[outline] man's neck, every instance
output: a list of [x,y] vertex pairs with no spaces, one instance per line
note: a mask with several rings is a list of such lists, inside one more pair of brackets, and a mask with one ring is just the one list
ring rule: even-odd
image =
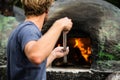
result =
[[46,13],[43,14],[39,16],[32,16],[26,17],[26,20],[24,21],[31,21],[32,22],[41,30],[43,26],[44,20],[46,16]]

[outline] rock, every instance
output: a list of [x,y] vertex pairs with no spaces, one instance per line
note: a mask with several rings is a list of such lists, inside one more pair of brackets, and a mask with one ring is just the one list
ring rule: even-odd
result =
[[106,77],[106,80],[120,80],[120,73],[112,73],[114,74],[110,74],[107,79]]

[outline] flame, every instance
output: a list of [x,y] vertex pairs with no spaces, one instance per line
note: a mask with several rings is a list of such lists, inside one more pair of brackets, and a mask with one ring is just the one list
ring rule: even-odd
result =
[[78,50],[80,50],[82,55],[87,62],[91,62],[89,59],[89,57],[91,53],[90,39],[88,38],[75,38],[75,43],[74,48],[76,48],[76,47],[80,49]]

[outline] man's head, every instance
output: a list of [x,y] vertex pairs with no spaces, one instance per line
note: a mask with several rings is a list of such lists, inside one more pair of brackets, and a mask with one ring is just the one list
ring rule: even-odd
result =
[[43,13],[47,13],[49,8],[54,0],[21,0],[22,3],[25,11],[25,15],[28,16],[33,15],[37,16],[43,14]]

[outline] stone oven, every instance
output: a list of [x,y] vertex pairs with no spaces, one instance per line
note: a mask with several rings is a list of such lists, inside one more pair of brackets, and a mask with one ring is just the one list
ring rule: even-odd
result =
[[[74,67],[89,67],[89,68],[94,64],[102,64],[102,62],[107,63],[107,61],[111,61],[110,65],[111,64],[115,61],[117,61],[116,64],[119,63],[120,57],[120,36],[120,18],[119,20],[120,14],[120,10],[116,7],[112,5],[111,4],[101,0],[84,0],[68,0],[62,1],[64,0],[58,0],[57,2],[53,4],[52,8],[50,10],[49,16],[50,16],[43,30],[47,30],[52,24],[54,21],[58,19],[66,16],[72,19],[73,23],[73,27],[71,31],[68,33],[67,38],[67,43],[70,48],[70,53],[68,56],[68,62],[67,64]],[[62,61],[60,60],[55,60],[57,61],[53,63],[53,66],[62,66]],[[61,36],[56,45],[57,46],[62,46],[62,33]],[[64,60],[63,61],[64,63]]]
[[[118,80],[120,77],[120,27],[120,9],[116,7],[109,3],[102,0],[57,0],[52,6],[50,9],[48,20],[44,26],[43,30],[43,34],[48,30],[55,20],[66,16],[72,19],[73,23],[73,27],[69,33],[67,35],[67,47],[68,45],[70,49],[70,53],[67,55],[67,59],[66,57],[60,59],[56,59],[51,65],[51,67],[47,69],[47,80],[98,80],[109,80],[116,77],[117,78],[119,78],[115,80]],[[5,47],[7,40],[7,36],[9,36],[9,34],[15,27],[19,22],[14,20],[16,20],[16,19],[12,17],[5,17],[3,20],[3,16],[0,15],[1,20],[4,21],[4,19],[10,18],[10,21],[7,22],[11,24],[12,25],[5,25],[10,27],[6,28],[4,24],[3,24],[0,32],[3,33],[0,37],[0,65],[0,80],[5,80],[5,71],[6,69],[4,65],[6,65],[5,48]],[[62,33],[60,37],[56,45],[57,46],[62,46],[63,44],[63,36]],[[23,18],[24,20],[24,16],[23,13],[18,13],[18,14],[14,16],[16,17],[18,21],[19,19]],[[15,7],[15,10],[17,14],[18,10],[20,10]],[[111,74],[110,76],[108,77],[109,74]],[[18,15],[20,16],[22,17],[18,17]],[[112,74],[112,78],[111,78],[111,76]]]
[[[65,58],[58,59],[53,62],[52,65],[53,68],[57,68],[74,69],[90,69],[90,71],[104,72],[120,72],[120,68],[117,66],[120,66],[120,17],[120,9],[119,9],[111,4],[106,2],[102,0],[58,0],[57,2],[53,4],[52,8],[50,9],[49,18],[43,29],[43,34],[51,26],[54,21],[58,19],[66,16],[72,19],[73,23],[73,27],[71,31],[68,33],[67,38],[67,45],[69,46],[70,50],[70,52],[67,57],[67,61],[66,63]],[[63,42],[62,43],[63,39],[62,33],[57,43],[56,42],[56,46],[62,46]]]

